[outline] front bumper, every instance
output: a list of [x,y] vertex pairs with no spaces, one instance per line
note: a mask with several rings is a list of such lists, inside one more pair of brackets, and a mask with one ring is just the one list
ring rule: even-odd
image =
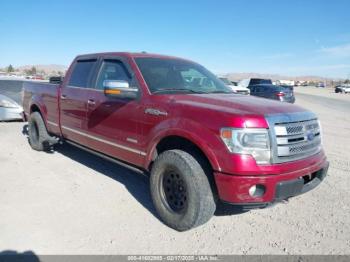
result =
[[[313,164],[306,167],[289,172],[271,175],[256,175],[252,176],[246,175],[230,175],[217,172],[214,173],[215,181],[218,189],[219,197],[222,201],[235,205],[242,206],[247,209],[265,207],[274,203],[282,201],[294,196],[308,192],[319,185],[325,177],[327,173],[329,164],[325,157]],[[250,196],[249,189],[255,185],[261,185],[265,188],[264,193],[260,196]]]

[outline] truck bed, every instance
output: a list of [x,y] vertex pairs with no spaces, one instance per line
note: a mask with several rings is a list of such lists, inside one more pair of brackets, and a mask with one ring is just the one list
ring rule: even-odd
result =
[[59,103],[58,98],[59,84],[54,84],[42,82],[35,82],[27,81],[29,82],[24,82],[23,87],[23,108],[27,119],[30,114],[32,109],[31,110],[30,105],[34,104],[31,102],[34,100],[40,104],[42,112],[42,117],[46,123],[47,129],[53,133],[58,133],[58,125],[56,129],[54,124],[53,126],[47,123],[54,123],[58,124],[59,118],[59,114],[58,105]]

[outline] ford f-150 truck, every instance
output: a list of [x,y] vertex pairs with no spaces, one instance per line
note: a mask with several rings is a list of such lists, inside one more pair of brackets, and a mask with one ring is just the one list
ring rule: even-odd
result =
[[150,189],[154,205],[161,219],[169,226],[179,231],[184,231],[205,223],[213,216],[219,201],[239,206],[245,209],[262,208],[308,191],[316,187],[326,176],[328,164],[321,142],[321,126],[315,114],[300,107],[255,97],[236,94],[214,75],[197,63],[179,58],[152,54],[119,52],[83,55],[76,57],[61,84],[25,82],[24,86],[23,105],[29,129],[29,141],[32,148],[39,151],[54,150],[54,144],[60,141],[69,143],[130,168],[150,175]]

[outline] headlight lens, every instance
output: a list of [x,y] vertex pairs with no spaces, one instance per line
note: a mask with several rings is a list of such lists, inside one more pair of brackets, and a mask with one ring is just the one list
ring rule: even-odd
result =
[[248,154],[253,156],[258,164],[266,164],[270,163],[270,144],[268,130],[266,129],[246,128],[242,129],[228,128],[223,128],[220,135],[223,141],[226,145],[228,149],[231,153],[244,154]]
[[10,108],[14,108],[18,107],[16,104],[10,101],[5,99],[1,99],[0,102],[0,107]]

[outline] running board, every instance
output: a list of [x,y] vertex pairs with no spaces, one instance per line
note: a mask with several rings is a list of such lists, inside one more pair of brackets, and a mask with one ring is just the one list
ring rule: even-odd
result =
[[147,176],[147,172],[146,172],[140,168],[137,167],[126,163],[122,161],[116,159],[106,155],[102,153],[100,153],[94,150],[81,145],[77,143],[71,141],[65,140],[65,142],[90,153],[117,164],[133,171],[143,175]]

